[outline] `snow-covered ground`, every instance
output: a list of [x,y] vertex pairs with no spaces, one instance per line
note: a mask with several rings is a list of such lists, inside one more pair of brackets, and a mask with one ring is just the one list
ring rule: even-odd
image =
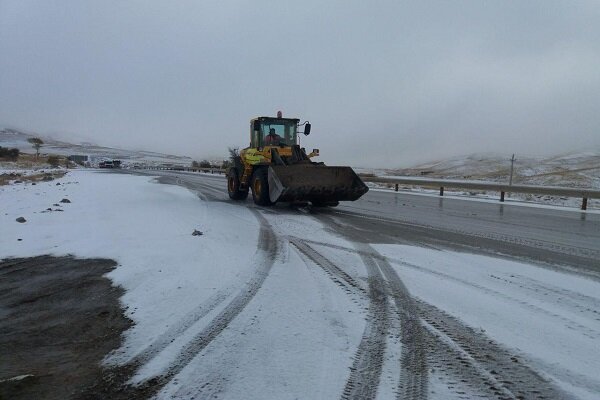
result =
[[[0,258],[53,254],[113,258],[120,265],[108,276],[126,291],[122,299],[128,317],[136,323],[125,335],[123,346],[105,359],[108,366],[136,361],[141,365],[131,382],[138,385],[159,374],[169,378],[157,397],[190,399],[195,396],[239,399],[338,398],[346,390],[351,390],[352,367],[361,357],[359,347],[376,336],[365,327],[381,316],[373,315],[373,303],[365,300],[376,262],[388,261],[416,301],[436,308],[516,354],[526,363],[569,393],[583,399],[595,399],[600,391],[600,317],[600,286],[598,282],[510,260],[430,248],[400,245],[355,243],[309,215],[266,211],[227,202],[211,201],[179,186],[157,184],[152,177],[72,170],[63,178],[48,182],[0,186]],[[398,337],[399,323],[389,315],[389,335],[383,335],[383,360],[377,394],[380,399],[393,398],[402,379],[401,359],[403,346]],[[432,399],[459,398],[470,391],[443,374],[443,369],[432,371],[428,391]],[[420,324],[437,335],[441,332],[423,317]],[[24,216],[25,224],[14,221]],[[203,235],[192,236],[194,229]],[[59,203],[64,197],[72,202]]]
[[488,335],[508,348],[517,349],[538,371],[559,381],[564,387],[583,398],[594,399],[600,392],[600,381],[598,373],[600,351],[597,347],[600,337],[600,319],[597,314],[600,303],[600,283],[516,262],[469,254],[398,245],[374,245],[381,254],[389,258],[413,296],[444,309],[448,313],[459,318],[469,326],[482,330]]
[[[285,393],[314,398],[331,398],[341,391],[354,349],[360,337],[360,309],[352,314],[352,303],[346,298],[327,295],[333,285],[325,281],[315,286],[313,273],[307,270],[298,255],[285,246],[272,261],[265,258],[273,256],[257,249],[260,225],[255,215],[246,208],[224,203],[204,202],[195,194],[182,187],[152,183],[153,178],[72,170],[65,178],[32,186],[17,184],[0,187],[0,199],[3,205],[0,217],[0,258],[73,254],[80,257],[103,257],[115,259],[120,265],[109,277],[127,290],[123,300],[127,315],[136,324],[127,334],[123,347],[107,358],[107,363],[123,363],[142,353],[150,356],[143,358],[147,363],[133,379],[138,382],[168,370],[183,356],[191,340],[205,329],[230,303],[263,265],[273,261],[269,277],[260,290],[261,296],[246,307],[243,316],[236,318],[205,352],[177,367],[174,383],[165,387],[163,397],[172,394],[183,395],[198,388],[197,368],[211,368],[206,373],[214,375],[227,368],[232,385],[227,389],[237,398],[279,398]],[[165,345],[158,354],[148,353],[148,344]],[[22,215],[28,222],[19,223],[14,220]],[[193,229],[201,231],[202,235],[192,236]],[[64,198],[72,203],[57,203]],[[46,211],[47,207],[64,211]]]

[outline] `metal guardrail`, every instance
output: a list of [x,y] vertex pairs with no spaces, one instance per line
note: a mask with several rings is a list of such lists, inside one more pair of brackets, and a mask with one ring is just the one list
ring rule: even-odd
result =
[[[586,211],[588,203],[588,199],[600,199],[600,190],[547,186],[519,185],[513,185],[481,182],[435,179],[404,177],[382,177],[359,174],[360,178],[365,182],[382,183],[389,183],[395,185],[395,191],[399,191],[399,184],[426,187],[432,187],[439,188],[439,194],[443,197],[445,188],[469,189],[497,192],[500,192],[500,202],[504,202],[506,193],[516,193],[535,194],[559,196],[581,198],[582,202],[581,209]],[[165,170],[208,173],[215,174],[225,174],[226,170],[218,168],[164,167],[159,166],[151,167],[149,166],[142,169],[153,170]]]
[[139,169],[152,170],[161,170],[176,171],[195,172],[199,172],[215,174],[215,173],[220,174],[225,174],[227,170],[219,168],[200,168],[178,167],[173,167],[151,166],[147,166]]
[[582,189],[576,188],[545,186],[521,185],[513,185],[479,182],[416,178],[405,178],[391,177],[389,178],[365,175],[359,175],[363,181],[377,183],[388,183],[395,184],[395,191],[399,191],[399,184],[427,187],[432,187],[439,188],[441,197],[444,193],[444,188],[470,189],[487,191],[500,192],[500,201],[504,203],[505,193],[519,193],[549,195],[582,198],[581,210],[587,210],[588,199],[600,199],[600,190]]

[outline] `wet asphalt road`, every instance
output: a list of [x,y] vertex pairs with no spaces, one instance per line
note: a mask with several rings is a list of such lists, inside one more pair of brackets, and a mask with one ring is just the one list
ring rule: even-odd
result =
[[370,215],[453,231],[459,230],[471,233],[484,234],[509,235],[536,240],[546,241],[566,246],[573,246],[600,251],[600,214],[595,214],[576,211],[531,207],[493,202],[482,202],[432,196],[413,195],[413,194],[372,191],[356,202],[343,204],[340,209],[352,212]]
[[[569,271],[600,279],[600,214],[575,210],[535,207],[423,195],[400,192],[387,192],[372,190],[357,201],[341,203],[337,208],[313,209],[294,209],[283,203],[269,209],[273,212],[284,213],[309,212],[327,224],[333,219],[342,226],[362,231],[362,239],[367,243],[394,243],[420,245],[449,248],[479,253],[486,253],[551,265],[556,268],[565,268]],[[211,199],[229,201],[224,176],[168,171],[146,171],[151,175],[162,175],[177,178],[179,183],[199,191]],[[255,207],[250,196],[243,204],[249,207]]]

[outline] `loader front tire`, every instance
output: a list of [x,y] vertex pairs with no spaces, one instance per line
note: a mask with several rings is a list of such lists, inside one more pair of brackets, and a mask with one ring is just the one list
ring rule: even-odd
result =
[[240,182],[238,172],[236,168],[230,168],[227,175],[227,184],[229,197],[233,200],[245,200],[249,195],[248,189],[240,190]]
[[268,175],[268,169],[264,168],[258,168],[254,173],[251,179],[251,184],[253,199],[256,204],[262,206],[270,206],[275,203],[272,203],[269,196]]

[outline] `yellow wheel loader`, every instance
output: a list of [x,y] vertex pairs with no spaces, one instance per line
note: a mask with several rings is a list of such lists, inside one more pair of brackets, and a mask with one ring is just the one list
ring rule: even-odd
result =
[[301,124],[299,119],[291,118],[283,118],[280,111],[276,117],[258,117],[250,121],[250,146],[240,151],[238,155],[233,155],[232,166],[227,173],[227,181],[229,197],[234,200],[245,200],[251,189],[254,202],[262,206],[268,206],[277,202],[310,203],[314,206],[336,206],[341,201],[355,201],[368,191],[367,187],[351,168],[346,166],[326,166],[321,162],[315,162],[310,160],[320,154],[316,148],[309,155],[298,144],[298,128],[303,126],[305,135],[310,134],[311,126],[308,122]]

